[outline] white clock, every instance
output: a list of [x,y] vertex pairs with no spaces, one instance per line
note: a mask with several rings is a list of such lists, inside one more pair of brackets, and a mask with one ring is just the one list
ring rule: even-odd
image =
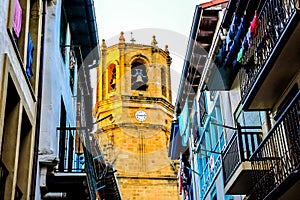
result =
[[141,122],[145,121],[147,119],[147,115],[145,111],[141,110],[138,110],[135,114],[135,116],[136,120],[137,120]]

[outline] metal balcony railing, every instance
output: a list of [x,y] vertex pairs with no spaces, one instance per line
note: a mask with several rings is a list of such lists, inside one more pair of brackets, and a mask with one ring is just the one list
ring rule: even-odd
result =
[[255,184],[253,195],[255,199],[263,199],[282,184],[289,177],[293,176],[294,172],[298,171],[300,166],[300,118],[299,114],[300,110],[300,94],[299,90],[297,94],[292,100],[276,123],[258,148],[250,158],[253,171],[253,180]]
[[267,0],[262,8],[259,16],[260,22],[260,26],[258,30],[258,35],[253,39],[253,43],[251,48],[246,51],[242,61],[244,67],[240,71],[241,89],[241,93],[242,99],[245,99],[257,78],[267,62],[273,54],[274,51],[277,47],[281,40],[281,38],[297,10],[296,9],[295,1],[291,0]]
[[88,134],[85,134],[84,146],[85,164],[85,170],[87,174],[90,190],[91,197],[92,199],[96,199],[97,184],[96,181],[97,177],[96,175],[95,166],[93,161],[92,148],[91,142]]
[[[108,166],[104,159],[102,154],[97,139],[93,135],[88,133],[87,129],[84,128],[69,127],[65,128],[56,128],[60,135],[59,148],[59,156],[60,162],[58,168],[59,172],[71,173],[86,172],[88,182],[87,186],[89,189],[91,199],[97,199],[97,190],[101,197],[101,195],[112,197],[115,199],[121,199],[118,186],[114,172],[113,168]],[[83,156],[84,159],[78,159],[79,156]]]
[[6,179],[9,173],[3,162],[0,159],[0,200],[4,200],[4,193],[5,189]]
[[114,173],[116,172],[113,168],[113,166],[106,161],[105,160],[101,151],[100,146],[97,139],[92,135],[90,135],[90,150],[92,157],[93,155],[94,171],[95,175],[97,184],[96,183],[97,190],[101,197],[101,198],[106,199],[111,199],[118,200],[122,199],[121,194],[120,195],[117,179]]
[[58,167],[58,172],[73,173],[79,173],[86,172],[87,176],[90,195],[92,199],[96,199],[96,177],[94,168],[93,157],[91,153],[91,149],[89,135],[86,129],[82,128],[70,127],[65,128],[56,128],[59,133],[59,159],[60,161]]
[[[258,146],[261,141],[261,132],[243,132],[236,130],[230,141],[223,152],[222,151],[223,166],[223,170],[225,183],[227,183],[230,179],[236,170],[237,168],[242,162],[249,161],[249,159],[252,154]],[[246,127],[256,129],[261,127]]]
[[84,172],[84,161],[85,163],[83,152],[84,151],[82,143],[79,136],[77,136],[77,141],[76,139],[76,135],[78,130],[77,129],[73,127],[68,127],[70,128],[57,128],[57,129],[59,136],[59,159],[60,161],[58,167],[58,171],[61,172]]

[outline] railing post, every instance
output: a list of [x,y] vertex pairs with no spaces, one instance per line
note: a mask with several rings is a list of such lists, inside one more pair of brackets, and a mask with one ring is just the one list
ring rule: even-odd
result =
[[68,136],[69,141],[67,142],[69,142],[68,145],[68,171],[71,172],[72,172],[73,167],[73,163],[74,149],[73,144],[74,146],[74,140],[73,142],[74,138],[72,132],[72,130],[68,130],[68,134],[69,138]]
[[237,150],[239,150],[238,153],[240,157],[240,160],[241,162],[245,160],[243,150],[242,136],[241,127],[240,123],[238,121],[237,126],[237,140],[239,149]]
[[58,170],[61,172],[63,172],[65,167],[64,165],[65,159],[65,138],[66,136],[65,131],[67,130],[61,129],[57,130],[59,131],[59,163]]

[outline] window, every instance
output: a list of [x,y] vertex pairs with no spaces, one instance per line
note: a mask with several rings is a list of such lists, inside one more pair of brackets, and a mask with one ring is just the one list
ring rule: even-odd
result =
[[222,116],[221,111],[220,103],[220,99],[218,98],[216,101],[215,105],[211,114],[212,116],[212,121],[216,123],[216,124],[211,123],[210,128],[211,135],[212,139],[212,146],[213,150],[217,151],[221,150],[218,148],[220,147],[215,145],[220,145],[219,141],[220,141],[222,135],[223,129],[223,127],[219,125],[215,125],[218,124],[223,124]]
[[131,64],[131,89],[134,90],[146,91],[148,87],[148,78],[146,70],[146,66],[142,63],[137,61]]
[[35,85],[36,77],[33,76],[36,75],[36,62],[38,58],[39,60],[39,56],[36,51],[36,47],[39,42],[41,33],[39,31],[41,28],[41,26],[37,28],[37,24],[40,19],[43,16],[39,15],[38,16],[39,6],[39,2],[32,0],[30,2],[30,6],[29,31],[25,36],[28,41],[27,40],[27,45],[26,49],[27,53],[26,64],[26,73],[30,80],[32,86],[35,90],[36,83]]
[[[15,199],[22,196],[27,196],[26,184],[29,177],[29,169],[23,166],[29,166],[30,162],[32,162],[28,158],[31,149],[27,147],[32,146],[32,125],[27,114],[25,109],[22,103],[21,104],[21,99],[13,80],[9,73],[7,85],[6,91],[7,90],[5,105],[4,122],[0,156],[1,161],[2,169],[5,169],[2,179],[0,181],[0,192],[2,192],[0,195],[4,199],[10,199],[12,195],[12,191],[10,188],[16,187],[18,190],[15,194]],[[16,181],[14,181],[13,177],[17,177]]]
[[111,64],[108,68],[108,93],[110,93],[116,90],[116,66],[115,64]]
[[61,52],[64,63],[66,59],[66,49],[65,47],[66,43],[67,29],[67,19],[65,10],[63,6],[61,8],[61,13],[60,30],[60,38]]
[[[25,63],[26,67],[24,70],[29,78],[33,78],[35,71],[35,63],[33,59],[35,58],[34,53],[34,47],[37,43],[38,38],[37,34],[39,31],[39,26],[37,27],[38,21],[40,16],[36,14],[38,11],[38,3],[32,0],[30,3],[28,1],[14,0],[11,4],[11,19],[9,24],[10,28],[8,32],[17,56],[21,66]],[[35,86],[35,80],[30,80],[32,86]],[[35,24],[34,28],[30,27],[30,24]],[[27,9],[29,9],[31,13],[27,13]],[[26,42],[27,40],[27,46],[25,46]],[[27,54],[24,53],[26,50]],[[29,32],[24,32],[27,31]]]
[[[13,14],[12,31],[13,37],[15,42],[19,49],[20,52],[22,44],[23,43],[24,43],[23,33],[24,31],[24,24],[26,21],[26,12],[23,11],[27,9],[22,8],[25,7],[24,2],[25,4],[27,3],[22,1],[20,2],[19,0],[15,0],[13,6],[12,4],[13,10]],[[22,30],[23,28],[23,32]]]

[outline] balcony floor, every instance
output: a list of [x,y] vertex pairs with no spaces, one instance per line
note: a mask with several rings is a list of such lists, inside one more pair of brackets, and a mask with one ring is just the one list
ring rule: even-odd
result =
[[279,200],[295,199],[298,199],[299,197],[300,179],[296,184],[291,187],[288,192],[284,193],[280,198],[279,196]]
[[228,194],[236,195],[239,194],[247,194],[251,190],[253,186],[252,182],[251,173],[252,173],[251,164],[249,161],[246,161],[241,163],[226,185],[225,186],[225,193]]
[[268,199],[273,199],[279,196],[278,200],[284,200],[295,199],[299,199],[300,180],[300,174],[299,170],[295,170],[295,172],[293,173],[269,196]]
[[86,187],[85,186],[87,183],[87,177],[86,173],[54,173],[54,175],[51,175],[47,176],[47,186],[48,192],[72,192],[84,193],[84,191]]

